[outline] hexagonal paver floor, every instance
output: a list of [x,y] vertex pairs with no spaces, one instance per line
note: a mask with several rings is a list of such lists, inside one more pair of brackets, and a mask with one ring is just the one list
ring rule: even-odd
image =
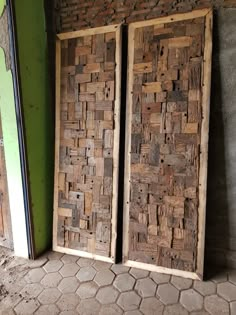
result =
[[180,302],[189,312],[194,311],[201,310],[203,306],[203,297],[197,292],[193,289],[188,289],[190,290],[185,290],[181,292],[180,301]]
[[127,291],[132,290],[133,287],[135,283],[135,279],[130,275],[126,273],[125,273],[117,276],[114,282],[114,286],[121,292],[123,292]]
[[155,295],[157,285],[153,281],[152,279],[148,278],[143,278],[145,279],[141,279],[137,280],[137,282],[135,286],[135,289],[141,297],[145,298],[146,297],[151,297]]
[[99,271],[96,275],[94,279],[95,282],[100,286],[110,285],[112,283],[115,276],[113,272],[109,270],[101,270],[103,271]]
[[95,282],[91,281],[90,282],[82,283],[79,287],[76,293],[77,293],[80,298],[83,299],[91,298],[95,296],[98,290],[98,286]]
[[102,304],[110,304],[115,302],[119,294],[117,290],[111,286],[107,286],[107,287],[100,288],[96,296],[96,299]]
[[[222,272],[205,282],[167,275],[134,268],[130,268],[121,264],[116,265],[99,261],[51,252],[38,261],[32,262],[25,260],[25,265],[13,277],[11,271],[0,264],[0,284],[3,295],[0,295],[0,315],[25,315],[29,314],[40,315],[119,315],[155,315],[159,314],[166,315],[236,315],[236,271]],[[22,259],[17,266],[22,267]]]
[[86,266],[88,267],[82,267],[79,271],[76,276],[80,282],[92,281],[96,274],[96,270],[91,266]]
[[157,292],[157,296],[159,296],[160,300],[161,301],[165,304],[167,305],[169,304],[173,304],[178,302],[179,293],[177,289],[171,284],[169,283],[165,283],[167,284],[160,284],[158,287]]

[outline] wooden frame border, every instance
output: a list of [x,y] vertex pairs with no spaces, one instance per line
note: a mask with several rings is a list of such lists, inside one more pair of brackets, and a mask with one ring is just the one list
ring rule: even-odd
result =
[[[171,16],[145,21],[131,23],[129,26],[128,53],[128,66],[127,97],[126,120],[126,134],[125,145],[126,149],[125,158],[125,174],[124,197],[123,237],[123,261],[126,266],[140,268],[152,271],[195,279],[203,279],[204,261],[205,237],[206,203],[207,177],[208,149],[209,118],[210,106],[211,72],[212,44],[212,28],[213,20],[212,9],[208,8],[207,9],[197,10],[187,13],[171,15]],[[199,17],[205,17],[205,44],[204,55],[203,76],[202,99],[202,105],[203,111],[202,115],[201,138],[200,170],[199,173],[199,200],[198,233],[197,272],[190,272],[162,267],[144,263],[128,260],[129,244],[129,204],[130,182],[130,164],[131,160],[130,156],[131,140],[132,102],[133,71],[134,47],[134,30],[141,27],[174,22],[198,18]]]
[[[102,261],[114,263],[116,258],[117,232],[118,195],[119,162],[119,150],[120,128],[120,122],[121,76],[121,68],[122,38],[121,25],[113,25],[111,26],[107,26],[59,34],[57,35],[56,46],[56,115],[55,138],[55,162],[54,185],[54,200],[53,233],[53,250],[55,251],[73,255],[100,260]],[[58,213],[58,181],[59,159],[59,151],[60,141],[59,137],[60,133],[60,91],[61,69],[61,41],[74,38],[98,34],[108,33],[111,32],[116,32],[116,54],[115,59],[116,63],[115,74],[115,84],[114,119],[114,136],[113,159],[113,189],[112,212],[112,216],[111,223],[112,227],[111,232],[111,257],[107,257],[69,248],[65,248],[57,245],[57,235]]]

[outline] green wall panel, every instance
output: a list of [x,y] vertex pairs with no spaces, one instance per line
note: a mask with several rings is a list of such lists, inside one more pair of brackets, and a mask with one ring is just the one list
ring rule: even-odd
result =
[[47,41],[47,35],[45,31],[44,0],[15,0],[16,27],[21,91],[23,115],[25,132],[26,148],[28,169],[30,201],[33,224],[33,233],[36,252],[37,256],[51,246],[52,236],[53,194],[53,176],[54,154],[54,123],[52,107],[50,96],[49,75]]
[[5,5],[6,0],[0,0],[0,17],[2,13]]

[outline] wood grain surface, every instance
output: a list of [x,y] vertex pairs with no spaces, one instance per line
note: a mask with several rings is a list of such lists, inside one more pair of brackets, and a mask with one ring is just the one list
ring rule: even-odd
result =
[[202,277],[203,267],[204,243],[207,164],[207,154],[209,123],[210,77],[211,61],[211,12],[203,10],[202,17],[199,12],[186,15],[182,21],[176,14],[174,22],[171,17],[151,21],[132,23],[129,28],[129,55],[126,139],[126,170],[124,230],[124,262],[130,261],[132,266],[141,267],[151,265],[193,273],[199,273]]
[[115,258],[116,233],[117,193],[119,145],[119,114],[120,84],[119,80],[120,66],[120,28],[112,26],[99,29],[85,31],[60,35],[57,47],[57,108],[55,181],[54,216],[54,248],[63,251],[63,248],[72,249],[76,253],[86,252],[99,258],[106,257]]

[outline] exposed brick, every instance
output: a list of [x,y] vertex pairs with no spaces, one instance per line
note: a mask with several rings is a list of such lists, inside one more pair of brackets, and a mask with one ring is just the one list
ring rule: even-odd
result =
[[57,31],[61,32],[73,30],[85,29],[89,27],[97,27],[111,24],[126,23],[156,18],[176,13],[188,12],[194,9],[198,9],[202,8],[211,7],[217,8],[222,7],[236,7],[236,0],[158,0],[95,0],[87,0],[83,1],[75,0],[55,0],[55,12],[57,24]]

